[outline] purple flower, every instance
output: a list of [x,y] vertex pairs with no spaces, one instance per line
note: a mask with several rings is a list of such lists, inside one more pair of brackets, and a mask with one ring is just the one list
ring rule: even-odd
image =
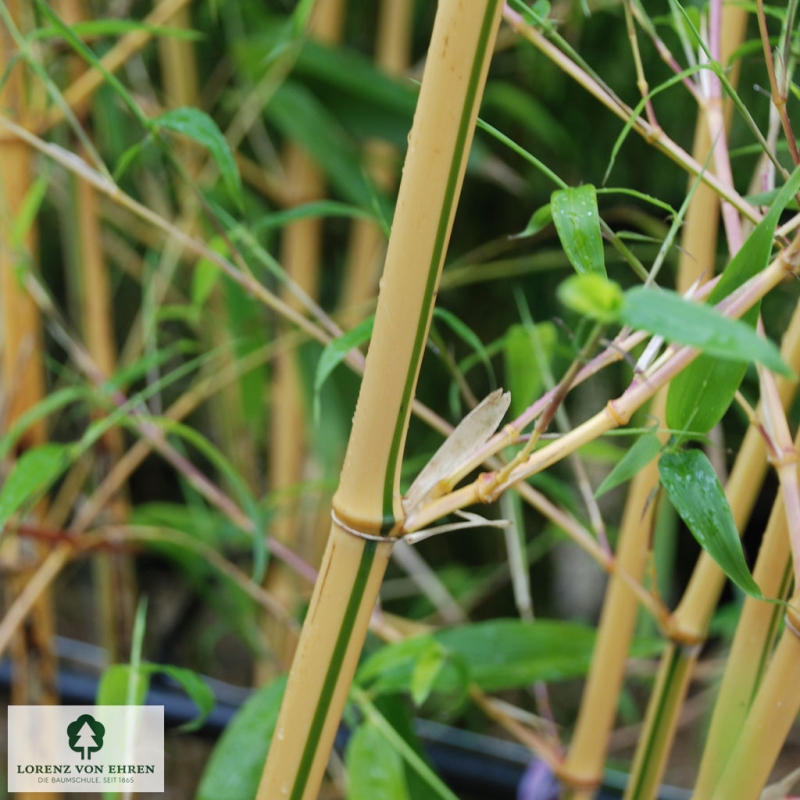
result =
[[557,800],[560,793],[560,786],[558,781],[549,766],[542,760],[534,758],[530,763],[518,787],[517,794],[517,800]]

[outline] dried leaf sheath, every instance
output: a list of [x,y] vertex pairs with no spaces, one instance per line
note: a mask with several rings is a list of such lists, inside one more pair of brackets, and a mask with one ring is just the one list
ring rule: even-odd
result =
[[[466,164],[472,133],[502,8],[500,0],[444,0],[439,5],[398,200],[370,350],[340,484],[333,503],[337,514],[347,525],[369,534],[388,534],[401,514],[398,492],[398,466],[436,290]],[[259,800],[283,797],[299,800],[316,796],[392,545],[362,540],[333,525],[318,581],[301,638],[258,796]]]

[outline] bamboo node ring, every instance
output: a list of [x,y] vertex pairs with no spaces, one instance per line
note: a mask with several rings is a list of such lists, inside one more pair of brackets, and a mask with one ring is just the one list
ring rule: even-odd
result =
[[368,541],[375,542],[393,544],[399,539],[396,537],[385,536],[370,534],[359,530],[342,521],[333,508],[331,510],[331,518],[335,525],[343,531],[357,538]]

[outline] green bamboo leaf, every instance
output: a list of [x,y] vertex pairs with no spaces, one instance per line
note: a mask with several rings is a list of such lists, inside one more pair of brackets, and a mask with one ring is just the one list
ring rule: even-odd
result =
[[742,321],[727,318],[711,307],[689,302],[673,291],[637,287],[627,292],[619,316],[624,323],[634,328],[646,330],[670,340],[701,349],[706,353],[723,359],[746,362],[757,361],[777,373],[790,378],[795,377],[793,372],[784,362],[777,347],[769,340],[760,337]]
[[71,445],[48,443],[31,448],[25,451],[15,463],[8,477],[0,489],[0,529],[8,521],[10,517],[28,503],[36,499],[51,486],[66,469],[70,461]]
[[119,182],[130,166],[144,149],[153,142],[152,136],[148,135],[143,139],[126,148],[120,155],[118,159],[114,170],[113,177],[116,182]]
[[[204,257],[198,260],[192,274],[191,296],[193,305],[198,306],[204,305],[219,279],[221,272],[219,266],[208,258]],[[228,249],[222,237],[216,236],[207,244],[212,251],[227,258]]]
[[374,323],[374,315],[360,322],[357,326],[331,342],[324,348],[316,368],[314,383],[313,410],[315,425],[319,425],[320,413],[320,392],[325,382],[333,371],[346,357],[349,352],[367,342],[371,336]]
[[597,498],[619,485],[629,480],[655,458],[661,449],[662,445],[661,441],[655,433],[646,433],[641,436],[631,447],[625,455],[603,481],[596,491],[594,496]]
[[[165,346],[152,353],[147,353],[136,361],[118,370],[104,384],[103,389],[125,391],[134,384],[151,370],[157,369],[171,360],[178,362],[185,356],[195,354],[198,349],[197,342],[186,339],[181,339]],[[195,361],[193,369],[197,367],[206,357],[202,356]],[[145,393],[139,393],[139,400],[145,399]],[[162,384],[159,390],[164,388],[166,384]]]
[[[140,20],[107,18],[107,19],[90,20],[72,23],[70,27],[74,34],[82,39],[118,36],[138,31],[146,32],[155,36],[168,37],[181,40],[189,40],[194,41],[202,39],[203,35],[199,32],[191,29],[152,25]],[[35,30],[27,37],[29,41],[61,37],[62,33],[59,29],[52,27],[43,27]]]
[[730,579],[743,591],[751,597],[763,597],[745,562],[740,539],[728,502],[715,472],[708,459],[700,449],[663,454],[658,465],[661,481],[673,505],[703,549],[710,555]]
[[[676,435],[677,442],[683,441],[688,435],[703,435],[712,429],[725,415],[747,371],[748,363],[730,361],[702,353],[689,367],[674,378],[670,384],[667,397],[666,418],[668,427],[681,433]],[[749,311],[743,319],[746,323],[758,315],[758,307],[752,315]]]
[[[149,688],[149,675],[138,668],[127,664],[114,664],[105,669],[98,684],[96,699],[96,704],[118,706],[127,704],[129,697],[133,696],[135,705],[143,705]],[[134,685],[130,692],[132,681]]]
[[241,207],[243,201],[241,180],[234,156],[225,138],[212,118],[204,112],[196,108],[184,107],[169,111],[151,120],[152,124],[159,128],[172,131],[188,137],[202,145],[208,150],[218,167],[224,183],[233,200]]
[[[375,125],[375,117],[392,120],[391,128],[405,127],[406,133],[413,116],[419,87],[411,81],[395,78],[380,69],[365,55],[354,50],[333,47],[306,37],[302,42],[292,74],[314,85],[322,85],[324,95],[335,94],[347,99],[338,110],[342,113],[362,114],[369,124]],[[256,81],[261,79],[270,65],[263,55],[273,50],[284,34],[280,25],[236,43],[235,51],[238,65]],[[400,144],[405,135],[395,137]],[[370,124],[366,117],[373,117]]]
[[88,401],[91,393],[83,387],[74,387],[70,386],[53,392],[46,397],[19,417],[0,439],[0,460],[4,459],[27,429],[37,421],[45,418],[68,405],[82,401]]
[[[666,418],[669,427],[680,431],[689,430],[705,434],[720,421],[729,407],[746,372],[746,365],[732,363],[707,354],[703,354],[672,381],[667,397]],[[766,267],[772,250],[774,234],[782,211],[792,201],[800,186],[800,167],[775,196],[773,205],[731,261],[707,300],[708,304],[716,304],[754,275]],[[759,312],[760,303],[741,317],[746,324],[754,328]]]
[[265,760],[274,732],[278,714],[286,683],[284,676],[258,690],[242,707],[224,731],[207,764],[196,795],[196,800],[251,800],[256,796]]
[[410,689],[412,699],[417,707],[422,706],[433,688],[436,678],[444,665],[446,660],[446,655],[438,644],[434,643],[418,660],[412,673]]
[[291,19],[294,36],[300,36],[307,29],[310,16],[314,6],[314,0],[300,0],[292,14]]
[[[360,152],[354,140],[344,129],[336,118],[306,87],[291,81],[286,81],[278,89],[265,110],[267,117],[284,135],[300,144],[346,200],[363,209],[372,209],[374,194],[362,168]],[[391,210],[384,202],[381,214],[391,219]]]
[[[766,206],[771,206],[778,199],[781,189],[777,188],[769,191],[751,195],[747,195],[743,198],[750,204],[757,207]],[[792,199],[784,208],[795,211],[800,210],[800,206],[796,199]]]
[[714,288],[708,298],[708,303],[716,304],[764,268],[767,264],[772,250],[775,231],[782,212],[800,189],[800,167],[797,167],[780,191],[769,211],[752,232],[725,270],[719,282]]
[[143,664],[139,668],[149,675],[161,673],[179,684],[196,706],[198,710],[197,716],[193,719],[179,727],[180,731],[188,732],[200,729],[217,702],[213,692],[205,680],[192,670],[165,664]]
[[625,298],[619,284],[606,278],[598,273],[586,273],[569,277],[558,286],[557,293],[559,299],[565,306],[582,315],[590,317],[604,323],[608,323],[617,321],[624,304]]
[[162,417],[150,417],[149,421],[161,426],[167,433],[177,435],[194,446],[214,465],[230,484],[247,514],[253,522],[254,530],[252,538],[253,558],[253,571],[252,578],[254,582],[261,583],[266,570],[268,553],[266,549],[264,528],[266,521],[264,516],[247,484],[228,459],[208,438],[198,431],[184,424]]
[[558,153],[569,151],[572,137],[570,132],[547,107],[530,93],[510,83],[499,80],[491,80],[486,86],[481,108],[485,117],[497,110],[508,120],[520,124],[539,142],[547,146],[547,148]]
[[25,240],[35,220],[38,216],[51,180],[48,168],[44,174],[31,183],[24,197],[20,208],[14,220],[11,232],[11,249],[23,249]]
[[113,89],[118,98],[123,101],[128,110],[140,123],[146,130],[149,125],[145,115],[134,98],[112,71],[108,70],[97,55],[88,47],[74,31],[73,27],[66,24],[45,0],[35,0],[35,4],[42,16],[50,20],[56,30],[76,52],[102,75],[106,84]]
[[[527,686],[538,680],[559,681],[584,675],[590,666],[595,640],[595,631],[590,627],[577,623],[540,619],[533,625],[520,620],[500,619],[441,630],[435,633],[411,638],[384,647],[363,662],[356,676],[356,683],[378,693],[409,692],[415,665],[423,658],[434,643],[442,647],[449,657],[437,675],[432,691],[451,695],[457,694],[464,680],[463,667],[467,668],[469,679],[485,691],[499,691]],[[661,651],[659,640],[639,638],[633,641],[632,650],[639,655],[653,654]]]
[[[527,326],[520,324],[511,325],[505,335],[503,352],[504,360],[505,382],[511,395],[511,416],[515,418],[534,402],[541,393],[544,386],[542,372],[532,338],[533,333]],[[555,325],[549,321],[536,325],[536,334],[547,362],[551,362],[555,353],[558,337]]]
[[598,206],[595,187],[591,184],[554,191],[551,197],[552,217],[560,240],[566,254],[578,274],[595,273],[605,276],[606,272]]
[[353,733],[348,744],[345,755],[348,777],[348,787],[347,800],[410,800],[403,761],[399,753],[373,724],[368,722],[359,726]]
[[462,321],[453,313],[443,308],[434,307],[434,318],[438,319],[445,323],[463,341],[472,348],[481,360],[491,381],[494,383],[494,371],[491,364],[491,361],[481,340],[473,330]]
[[524,230],[512,237],[515,239],[534,236],[548,226],[553,223],[553,216],[551,203],[541,207],[534,212]]
[[355,206],[331,200],[322,200],[301,205],[290,209],[269,214],[252,227],[252,233],[258,233],[262,231],[281,227],[298,220],[313,218],[326,218],[330,217],[360,219],[376,222],[375,215]]

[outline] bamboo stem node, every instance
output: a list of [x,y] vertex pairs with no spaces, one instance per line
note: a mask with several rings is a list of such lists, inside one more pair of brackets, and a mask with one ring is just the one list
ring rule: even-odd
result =
[[800,459],[797,450],[793,448],[789,449],[779,449],[775,448],[774,454],[770,453],[767,458],[768,462],[774,466],[776,470],[789,466],[796,465]]
[[631,411],[626,410],[622,411],[619,410],[614,400],[609,400],[606,405],[606,410],[608,414],[616,424],[618,427],[624,427],[630,421]]
[[379,535],[371,534],[353,527],[345,522],[337,515],[336,511],[332,507],[331,512],[331,518],[334,524],[344,532],[349,534],[355,537],[366,541],[393,544],[402,537],[391,535],[391,533],[386,535]]

